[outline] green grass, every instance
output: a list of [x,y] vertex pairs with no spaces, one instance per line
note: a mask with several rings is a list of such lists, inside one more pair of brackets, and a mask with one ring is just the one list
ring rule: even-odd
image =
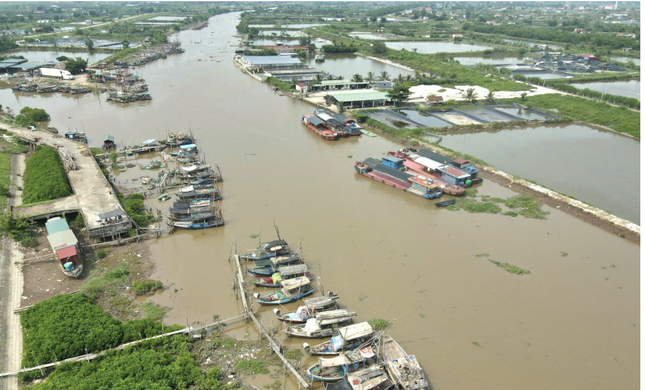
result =
[[517,195],[519,196],[512,197],[505,200],[505,206],[513,210],[517,210],[517,213],[527,218],[541,219],[545,219],[549,212],[545,211],[541,208],[542,204],[537,201],[534,197],[527,195]]
[[236,364],[236,369],[247,375],[264,374],[269,374],[269,371],[262,361],[256,360],[244,360],[246,361],[241,361]]
[[482,213],[497,214],[502,211],[501,207],[496,204],[492,202],[478,202],[477,200],[469,198],[458,198],[455,204],[448,206],[447,209],[453,211],[457,211],[462,209],[469,212],[474,213]]
[[128,267],[124,264],[119,264],[117,268],[101,276],[94,277],[81,287],[81,290],[87,294],[92,298],[97,299],[101,294],[106,294],[112,296],[116,295],[118,289],[130,285],[130,280]]
[[519,267],[512,265],[508,263],[503,263],[490,259],[489,260],[490,262],[496,265],[501,268],[505,269],[507,272],[512,273],[518,275],[530,274],[531,272],[528,270],[523,269]]
[[156,322],[162,321],[166,313],[166,309],[157,304],[150,302],[145,302],[141,307],[146,316],[146,318]]
[[521,103],[529,107],[548,112],[566,119],[609,127],[616,131],[626,133],[638,138],[640,138],[640,112],[630,110],[625,107],[616,107],[605,103],[574,96],[555,94],[547,94],[529,97],[523,102],[519,99],[509,99],[504,101]]
[[390,324],[388,320],[382,319],[373,319],[368,321],[368,322],[372,327],[375,331],[380,331],[384,330],[388,328]]
[[57,151],[49,147],[37,147],[35,154],[27,160],[26,165],[24,181],[23,203],[28,204],[61,198],[72,194],[71,188],[68,181],[61,159]]
[[0,153],[0,210],[4,210],[7,203],[7,199],[9,195],[10,177],[10,166],[11,154],[5,153]]
[[505,211],[507,212],[503,212],[502,215],[513,217],[517,217],[518,215],[518,213],[513,211]]
[[303,354],[301,349],[286,349],[283,353],[284,356],[289,360],[300,360],[303,355]]
[[133,290],[136,295],[153,295],[158,290],[163,290],[164,288],[162,281],[146,280],[147,281],[135,282],[133,286]]
[[475,257],[488,257],[490,256],[489,253],[483,252],[485,253],[480,253],[475,255]]

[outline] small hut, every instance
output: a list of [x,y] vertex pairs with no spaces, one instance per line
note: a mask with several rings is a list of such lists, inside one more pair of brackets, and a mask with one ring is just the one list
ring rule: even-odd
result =
[[103,144],[102,148],[107,151],[115,149],[116,147],[114,139],[114,137],[110,135],[106,135],[103,140]]

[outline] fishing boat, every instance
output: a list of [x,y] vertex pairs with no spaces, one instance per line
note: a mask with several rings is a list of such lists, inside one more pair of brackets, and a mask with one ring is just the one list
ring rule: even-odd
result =
[[380,365],[373,365],[367,368],[353,372],[349,372],[345,378],[352,390],[388,390],[394,387],[394,383],[389,377],[385,369]]
[[369,131],[362,128],[359,131],[364,135],[368,136],[369,137],[377,137],[377,135]]
[[369,360],[375,356],[372,346],[356,350],[345,352],[333,358],[320,358],[319,362],[309,367],[306,371],[307,376],[313,380],[327,382],[335,382],[345,378],[349,372],[355,372],[369,366]]
[[294,311],[283,313],[277,307],[273,310],[278,320],[290,323],[305,323],[308,319],[313,317],[317,312],[336,309],[338,307],[337,302],[339,296],[330,291],[329,291],[326,296],[318,297],[304,300],[305,305],[298,307],[298,309]]
[[240,256],[241,259],[246,260],[256,260],[274,257],[281,255],[287,254],[291,252],[291,250],[288,244],[285,240],[279,239],[277,240],[261,243],[259,245],[252,253]]
[[456,203],[456,200],[454,199],[450,199],[452,200],[448,200],[434,203],[435,206],[438,207],[446,207],[448,206]]
[[335,140],[338,138],[338,134],[330,129],[329,129],[327,124],[321,119],[314,115],[302,115],[301,121],[305,126],[321,137],[326,140]]
[[220,217],[214,217],[214,218],[202,220],[178,221],[168,221],[168,225],[176,228],[193,230],[209,228],[218,227],[224,225],[224,220]]
[[171,198],[168,193],[165,193],[158,196],[158,198],[159,201],[166,201],[170,199],[172,199]]
[[147,170],[158,169],[162,167],[163,166],[163,162],[159,160],[153,160],[144,168]]
[[299,254],[291,254],[291,255],[275,257],[276,258],[268,258],[259,260],[255,260],[255,264],[259,266],[257,267],[248,269],[248,272],[254,275],[263,276],[269,276],[279,271],[280,267],[301,263],[302,259]]
[[281,282],[283,287],[281,289],[269,294],[262,296],[258,293],[255,293],[254,296],[260,305],[279,305],[294,302],[306,296],[311,294],[315,291],[308,278],[305,276],[287,280]]
[[258,279],[253,282],[257,287],[264,287],[277,288],[281,287],[280,281],[287,280],[299,276],[306,276],[311,279],[311,275],[307,272],[308,268],[306,264],[297,264],[299,265],[294,265],[282,267],[278,268],[277,272],[268,277]]
[[385,335],[383,339],[382,356],[388,372],[398,389],[403,390],[424,390],[429,386],[424,372],[414,355],[408,355],[398,343],[392,339],[389,335]]
[[352,317],[356,316],[356,312],[351,312],[344,309],[337,309],[335,310],[325,311],[316,313],[314,317],[309,319],[303,324],[299,324],[290,326],[285,329],[286,334],[291,337],[312,338],[319,338],[332,336],[336,328],[341,324],[351,323]]
[[323,63],[325,60],[325,56],[323,55],[316,55],[314,60],[315,60],[316,63]]
[[306,353],[312,355],[336,355],[345,351],[359,348],[373,338],[374,334],[374,330],[368,322],[361,322],[363,323],[354,324],[341,328],[337,329],[333,334],[330,341],[325,342],[312,347],[308,343],[304,343],[303,347]]
[[47,232],[47,239],[55,255],[59,262],[62,271],[66,276],[74,278],[79,278],[83,271],[84,260],[78,246],[78,240],[64,218],[55,217],[48,220],[45,225]]
[[181,200],[194,199],[209,198],[212,200],[221,200],[221,195],[218,189],[214,188],[207,188],[205,189],[199,189],[184,193],[177,193],[176,196]]

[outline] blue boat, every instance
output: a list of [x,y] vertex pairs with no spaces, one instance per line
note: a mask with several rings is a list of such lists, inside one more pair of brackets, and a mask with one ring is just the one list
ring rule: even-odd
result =
[[304,275],[310,277],[307,266],[306,264],[298,264],[289,266],[281,267],[269,277],[266,277],[258,279],[253,282],[256,286],[260,287],[281,288],[281,281],[286,280],[300,276]]
[[190,182],[191,185],[206,185],[215,183],[213,178],[209,178],[199,179],[199,178]]
[[371,346],[364,348],[345,352],[333,358],[320,358],[318,363],[308,368],[306,371],[307,376],[313,380],[325,382],[336,382],[346,377],[348,373],[357,371],[370,365],[367,361],[376,355]]
[[297,254],[291,254],[293,255],[281,256],[273,258],[269,258],[254,260],[255,265],[259,267],[248,269],[248,272],[254,275],[263,276],[270,276],[279,271],[280,268],[287,265],[299,263],[302,261],[301,257]]
[[315,289],[311,286],[311,282],[306,276],[296,278],[283,281],[281,283],[283,287],[281,289],[269,294],[262,296],[258,293],[255,293],[254,296],[260,305],[280,305],[294,302],[304,297],[314,293]]
[[169,221],[167,224],[176,228],[186,229],[193,230],[210,228],[222,226],[224,225],[224,220],[220,218],[212,218],[214,219],[199,221]]

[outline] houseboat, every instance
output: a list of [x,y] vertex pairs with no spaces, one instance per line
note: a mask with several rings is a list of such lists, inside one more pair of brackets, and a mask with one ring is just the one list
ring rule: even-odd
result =
[[328,128],[332,130],[338,134],[338,137],[345,137],[349,136],[349,132],[346,128],[346,125],[333,117],[331,113],[323,109],[317,109],[313,112],[315,116],[324,121]]
[[335,140],[339,137],[337,133],[329,129],[328,125],[321,119],[314,115],[304,115],[301,119],[302,123],[308,128],[321,137],[326,140]]
[[352,118],[347,117],[341,114],[333,114],[333,118],[344,124],[345,124],[345,128],[349,136],[360,136],[362,133],[362,127],[356,123],[356,121]]
[[413,175],[403,171],[403,160],[394,156],[384,156],[381,163],[371,157],[362,162],[358,161],[354,164],[356,172],[380,182],[413,194],[429,199],[440,197],[443,193],[436,181],[431,178],[418,175]]
[[79,250],[78,241],[73,232],[69,227],[65,218],[56,217],[49,219],[46,223],[46,229],[48,234],[47,239],[60,264],[63,273],[69,277],[78,278],[82,274],[83,268],[83,258]]
[[295,253],[292,254],[268,258],[253,260],[256,266],[255,268],[249,268],[248,271],[249,273],[260,276],[269,276],[280,270],[280,268],[285,266],[302,263],[302,259],[299,254]]
[[449,183],[442,178],[442,173],[437,170],[445,165],[443,164],[425,157],[417,157],[414,159],[410,156],[400,153],[389,152],[388,155],[390,155],[403,159],[403,165],[407,173],[425,177],[436,181],[440,189],[445,193],[454,196],[460,196],[465,194],[465,188],[458,185]]

